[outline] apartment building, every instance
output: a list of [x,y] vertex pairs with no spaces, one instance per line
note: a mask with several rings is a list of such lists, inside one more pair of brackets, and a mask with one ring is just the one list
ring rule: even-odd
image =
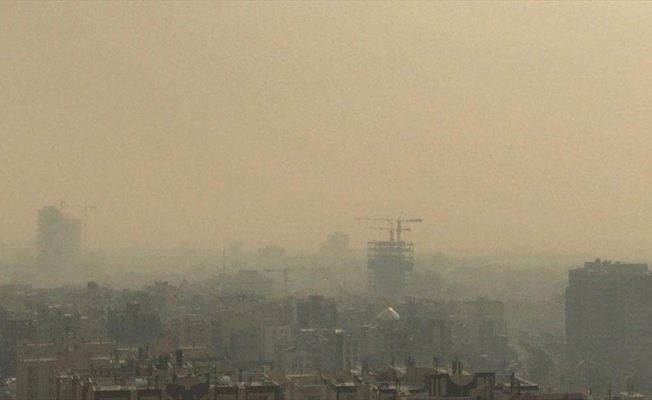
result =
[[568,286],[566,290],[566,339],[568,351],[578,357],[613,363],[623,366],[626,362],[630,367],[645,368],[652,353],[652,275],[648,274],[648,264],[630,264],[597,259],[592,262],[586,262],[584,267],[570,270]]

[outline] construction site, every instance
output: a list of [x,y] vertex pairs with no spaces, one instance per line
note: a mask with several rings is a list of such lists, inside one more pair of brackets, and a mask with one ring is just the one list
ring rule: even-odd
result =
[[367,243],[367,258],[368,292],[370,296],[379,297],[399,298],[408,295],[411,286],[414,266],[414,243],[403,241],[401,233],[412,230],[404,224],[421,223],[423,219],[404,219],[399,214],[399,218],[374,218],[360,217],[355,219],[369,221],[383,221],[387,223],[387,227],[365,227],[369,229],[389,232],[389,239],[385,241],[371,241]]

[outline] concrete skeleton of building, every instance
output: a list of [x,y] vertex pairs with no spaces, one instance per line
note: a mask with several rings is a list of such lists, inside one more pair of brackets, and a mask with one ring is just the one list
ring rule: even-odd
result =
[[401,236],[403,231],[409,231],[410,227],[403,227],[407,223],[421,223],[422,219],[405,219],[400,216],[396,218],[355,218],[360,220],[375,221],[383,221],[388,223],[389,227],[369,227],[370,229],[385,230],[389,232],[389,241],[371,241],[367,243],[367,254],[368,288],[369,295],[376,297],[401,298],[409,294],[411,290],[414,265],[414,243],[403,241]]

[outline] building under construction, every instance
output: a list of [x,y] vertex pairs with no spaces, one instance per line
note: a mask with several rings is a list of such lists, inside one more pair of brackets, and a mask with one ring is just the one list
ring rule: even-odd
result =
[[411,230],[401,225],[405,223],[421,222],[421,219],[399,219],[365,218],[357,218],[364,220],[384,220],[390,225],[386,228],[368,228],[370,229],[385,230],[389,231],[389,241],[372,241],[367,243],[368,275],[368,288],[370,296],[389,297],[402,297],[408,294],[411,282],[414,264],[414,248],[413,243],[402,241],[401,232]]

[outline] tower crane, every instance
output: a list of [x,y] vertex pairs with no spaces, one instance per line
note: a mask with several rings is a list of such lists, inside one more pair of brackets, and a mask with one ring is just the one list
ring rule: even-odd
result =
[[399,217],[396,221],[396,231],[397,241],[401,242],[401,232],[404,231],[410,231],[410,228],[402,228],[402,223],[420,223],[424,220],[418,218],[412,219],[402,219]]
[[[372,226],[365,227],[365,229],[383,231],[389,231],[390,238],[390,242],[394,242],[394,237],[395,229],[392,222],[390,222],[388,227],[370,227]],[[409,228],[407,228],[403,230],[409,230]]]
[[402,218],[402,211],[397,218],[379,218],[359,217],[353,218],[357,220],[374,221],[385,221],[390,224],[390,228],[378,228],[381,230],[390,230],[390,241],[394,241],[394,232],[396,232],[396,241],[401,242],[401,233],[404,231],[408,231],[412,230],[408,227],[403,227],[403,223],[421,223],[423,220],[420,218],[416,218],[406,219]]

